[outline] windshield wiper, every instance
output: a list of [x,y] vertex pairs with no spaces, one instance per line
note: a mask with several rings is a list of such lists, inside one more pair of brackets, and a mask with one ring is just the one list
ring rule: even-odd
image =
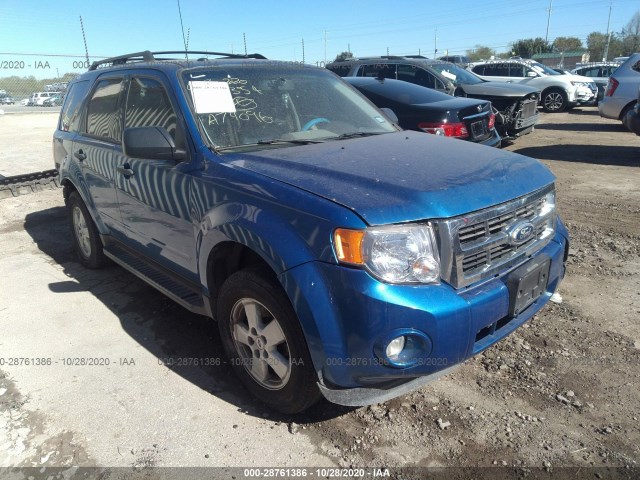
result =
[[309,139],[294,139],[290,140],[278,139],[270,139],[268,140],[260,140],[254,143],[240,144],[236,145],[232,145],[221,147],[214,147],[214,152],[221,152],[226,151],[254,147],[267,145],[290,144],[303,145],[308,144],[312,144],[323,143],[325,140]]
[[361,137],[377,135],[379,135],[387,132],[352,132],[350,133],[345,133],[340,135],[336,137],[331,137],[330,139],[338,140],[354,138]]
[[255,144],[262,145],[274,144],[283,143],[289,143],[305,145],[306,144],[310,144],[323,143],[325,140],[311,139],[289,139],[291,140],[283,139],[271,139],[267,140],[260,140]]

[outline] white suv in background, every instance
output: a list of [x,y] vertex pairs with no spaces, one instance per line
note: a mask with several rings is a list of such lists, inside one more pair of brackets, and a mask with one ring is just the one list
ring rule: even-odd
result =
[[594,82],[589,78],[577,75],[564,75],[538,62],[531,60],[515,59],[507,60],[493,60],[473,63],[466,68],[486,80],[510,83],[523,83],[539,89],[541,93],[540,104],[546,112],[560,112],[569,107],[587,104],[594,105],[597,97],[597,88]]
[[34,92],[31,96],[29,100],[28,105],[37,106],[42,106],[45,99],[52,97],[58,94],[58,92]]

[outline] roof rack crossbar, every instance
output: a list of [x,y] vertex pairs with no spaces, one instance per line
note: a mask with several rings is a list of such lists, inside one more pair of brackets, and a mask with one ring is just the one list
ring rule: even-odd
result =
[[228,58],[236,58],[240,59],[244,58],[257,59],[267,59],[263,55],[256,53],[246,55],[229,53],[205,51],[162,51],[152,52],[147,50],[145,51],[139,52],[113,57],[103,59],[92,63],[89,70],[95,70],[101,65],[109,64],[114,65],[121,65],[130,61],[145,62],[152,62],[156,60],[155,55],[181,54],[213,55]]

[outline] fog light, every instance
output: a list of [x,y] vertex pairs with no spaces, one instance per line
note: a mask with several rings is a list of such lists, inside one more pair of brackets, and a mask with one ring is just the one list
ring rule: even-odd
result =
[[400,354],[404,348],[406,339],[405,336],[400,336],[390,341],[386,348],[386,355],[389,360],[393,361],[397,360]]

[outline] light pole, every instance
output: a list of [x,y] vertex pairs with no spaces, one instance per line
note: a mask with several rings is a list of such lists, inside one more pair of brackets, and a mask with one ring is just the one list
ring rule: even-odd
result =
[[550,24],[550,20],[552,8],[552,0],[549,0],[548,17],[547,26],[546,30],[545,43],[548,43],[549,30]]

